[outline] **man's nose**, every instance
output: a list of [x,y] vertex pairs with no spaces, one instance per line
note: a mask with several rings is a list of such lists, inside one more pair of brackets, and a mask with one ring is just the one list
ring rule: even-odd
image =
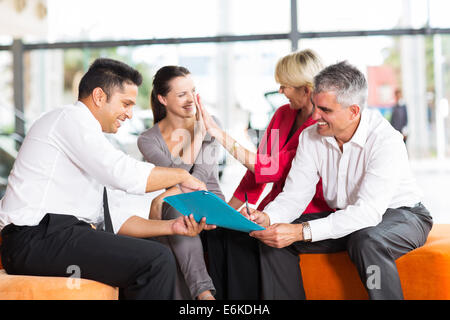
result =
[[283,89],[280,85],[278,92],[281,94],[283,94]]
[[130,108],[126,111],[125,115],[126,113],[127,118],[131,119],[133,115],[133,111],[132,108]]
[[315,107],[313,112],[312,115],[312,119],[316,121],[320,119],[321,118],[320,109],[316,107]]

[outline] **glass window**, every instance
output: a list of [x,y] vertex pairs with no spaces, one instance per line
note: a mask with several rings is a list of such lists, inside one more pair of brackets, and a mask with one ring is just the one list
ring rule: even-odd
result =
[[217,101],[216,95],[217,89],[217,69],[216,71],[217,44],[198,44],[168,45],[141,46],[133,48],[129,48],[131,57],[134,64],[148,81],[142,85],[140,91],[145,90],[147,101],[141,107],[149,108],[149,99],[154,75],[159,68],[168,65],[181,65],[189,69],[195,82],[197,92],[201,94],[203,101],[211,105],[215,105]]
[[2,134],[6,133],[10,133],[14,132],[14,117],[13,90],[12,61],[12,54],[8,51],[0,51],[0,74],[2,75],[0,78],[0,131]]
[[61,40],[65,41],[74,40],[127,39],[140,39],[174,37],[214,36],[218,31],[218,5],[216,0],[203,0],[181,1],[174,0],[156,1],[129,0],[125,3],[119,0],[80,0],[75,2],[69,1],[49,0],[49,36],[51,40]]
[[120,39],[175,38],[186,37],[214,36],[228,34],[288,33],[290,28],[290,0],[275,1],[267,0],[228,1],[216,0],[200,0],[184,1],[170,0],[157,2],[153,1],[129,0],[125,6],[122,1],[114,0],[99,0],[95,1],[85,0],[80,0],[76,2],[66,2],[55,0],[49,0],[49,41]]
[[0,34],[0,46],[3,45],[10,46],[13,41],[13,37],[6,35]]
[[64,50],[35,50],[25,52],[24,57],[24,100],[25,126],[27,131],[32,124],[41,114],[54,108],[59,107],[67,103],[72,103],[76,100],[71,97],[65,97],[64,92]]
[[430,24],[432,27],[441,28],[446,28],[450,27],[450,22],[448,18],[448,13],[450,9],[450,2],[445,0],[429,0],[430,4],[429,13],[430,11]]
[[397,88],[402,89],[403,93],[402,101],[407,105],[408,115],[408,125],[405,133],[408,137],[408,147],[409,155],[413,158],[419,158],[430,156],[434,147],[432,136],[433,132],[431,122],[428,97],[435,89],[429,84],[432,77],[432,52],[429,47],[430,43],[423,36],[381,37],[358,37],[305,40],[300,41],[300,49],[311,48],[321,55],[327,65],[346,60],[360,69],[366,76],[368,80],[368,107],[379,110],[389,121],[392,113],[392,108],[395,104],[394,93]]
[[[223,21],[229,24],[229,30],[234,34],[257,34],[286,33],[290,32],[290,23],[291,19],[290,10],[290,0],[280,0],[276,1],[270,0],[248,0],[244,1],[238,0],[234,0],[230,1],[219,1],[221,6],[227,6],[230,13],[229,16],[229,21]],[[229,31],[228,30],[220,30],[223,32]]]
[[[278,60],[282,57],[290,53],[290,42],[287,40],[279,40],[276,41],[242,42],[233,44],[233,59],[232,63],[233,75],[232,82],[234,94],[236,98],[236,102],[240,109],[248,113],[247,119],[244,120],[243,125],[258,129],[265,129],[267,126],[275,110],[287,101],[281,96],[279,98],[277,92],[279,87],[274,78],[275,67]],[[238,123],[244,119],[234,119],[231,123]]]
[[420,28],[424,26],[427,20],[427,10],[426,1],[394,1],[390,0],[368,1],[351,0],[331,1],[326,0],[310,1],[298,0],[298,14],[299,30],[303,32],[338,31],[369,30],[377,30],[399,28]]
[[0,74],[2,75],[0,78],[0,199],[1,199],[6,189],[7,181],[8,176],[12,168],[17,153],[16,148],[16,141],[14,138],[14,126],[15,122],[14,111],[13,97],[12,80],[12,55],[7,51],[0,51]]
[[[431,116],[434,123],[439,122],[439,123],[436,127],[439,132],[439,139],[442,139],[442,143],[444,155],[449,156],[450,154],[450,119],[449,112],[450,90],[450,35],[440,35],[440,49],[439,44],[433,49],[439,51],[435,54],[440,54],[442,63],[440,67],[441,77],[440,79],[432,79],[436,81],[441,81],[442,85],[442,96],[440,101],[434,101]],[[438,63],[435,60],[434,63]]]

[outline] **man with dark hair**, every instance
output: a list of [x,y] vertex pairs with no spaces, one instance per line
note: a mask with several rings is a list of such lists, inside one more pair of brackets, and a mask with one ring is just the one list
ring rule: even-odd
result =
[[183,217],[173,220],[148,220],[112,207],[109,211],[106,187],[134,194],[141,194],[177,185],[184,191],[204,190],[206,186],[183,169],[156,167],[149,163],[140,162],[115,149],[107,140],[103,133],[115,133],[123,121],[132,117],[132,111],[142,79],[139,72],[120,62],[108,59],[97,59],[81,81],[78,103],[50,111],[37,120],[29,130],[10,175],[5,196],[0,202],[0,227],[2,231],[2,262],[6,271],[11,274],[54,276],[69,276],[74,265],[78,267],[82,278],[95,280],[121,288],[121,297],[128,299],[173,299],[176,265],[170,250],[159,243],[148,239],[138,239],[173,234],[196,236],[201,230],[212,228],[203,221],[196,223],[193,217]]
[[111,94],[111,90],[115,87],[123,90],[124,83],[139,86],[142,84],[142,76],[138,71],[119,61],[105,58],[100,58],[95,61],[80,81],[79,87],[78,100],[86,98],[96,87],[100,87],[106,93],[108,101]]
[[[299,253],[326,253],[346,250],[355,265],[371,299],[403,299],[403,294],[395,260],[404,254],[424,244],[432,225],[432,219],[428,211],[420,202],[422,197],[411,172],[405,146],[400,135],[378,111],[364,109],[367,97],[367,83],[363,74],[345,61],[323,69],[315,78],[312,101],[315,108],[312,118],[318,123],[303,131],[299,138],[299,145],[283,190],[274,201],[264,208],[264,212],[250,210],[250,218],[267,228],[262,231],[256,231],[250,234],[260,240],[263,297],[267,299],[305,299],[299,265]],[[300,215],[315,193],[315,185],[322,177],[324,197],[330,207],[335,208],[335,212]],[[248,212],[243,208],[242,212],[245,216]]]

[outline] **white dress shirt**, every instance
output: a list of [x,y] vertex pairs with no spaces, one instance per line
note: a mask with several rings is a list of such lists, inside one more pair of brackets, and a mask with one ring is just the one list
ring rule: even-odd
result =
[[[40,220],[48,213],[73,215],[86,222],[98,225],[103,223],[103,186],[135,194],[144,194],[148,177],[154,165],[135,160],[114,147],[106,138],[99,123],[83,103],[78,103],[50,111],[42,116],[32,125],[22,145],[9,177],[6,193],[0,203],[0,229],[9,224],[33,226],[39,224]],[[121,226],[131,215],[125,215],[122,209],[116,210],[110,204],[110,211],[114,229],[117,233]]]
[[343,152],[339,147],[335,138],[321,136],[317,133],[316,124],[303,131],[299,138],[299,145],[283,190],[274,201],[268,204],[264,210],[269,215],[271,223],[290,223],[299,217],[313,197],[318,179],[322,178],[324,198],[330,207],[340,209],[325,218],[310,221],[312,241],[340,238],[363,228],[377,225],[388,208],[411,207],[421,201],[422,195],[412,175],[403,138],[378,111],[365,109],[362,113],[359,125],[351,140],[343,145]]

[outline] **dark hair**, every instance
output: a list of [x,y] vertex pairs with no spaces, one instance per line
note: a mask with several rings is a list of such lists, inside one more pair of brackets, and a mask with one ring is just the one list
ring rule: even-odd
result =
[[166,117],[167,112],[165,107],[158,99],[158,95],[166,96],[170,89],[169,82],[173,79],[177,77],[184,77],[190,74],[190,72],[187,68],[180,66],[164,66],[157,71],[154,77],[153,82],[153,87],[151,95],[151,104],[153,115],[155,125],[157,123]]
[[109,100],[113,88],[118,86],[122,91],[124,83],[131,84],[138,86],[142,85],[142,75],[136,70],[124,63],[116,60],[104,58],[97,58],[92,64],[89,69],[80,81],[78,97],[79,100],[85,98],[90,95],[95,88],[99,87],[107,94],[107,100]]

